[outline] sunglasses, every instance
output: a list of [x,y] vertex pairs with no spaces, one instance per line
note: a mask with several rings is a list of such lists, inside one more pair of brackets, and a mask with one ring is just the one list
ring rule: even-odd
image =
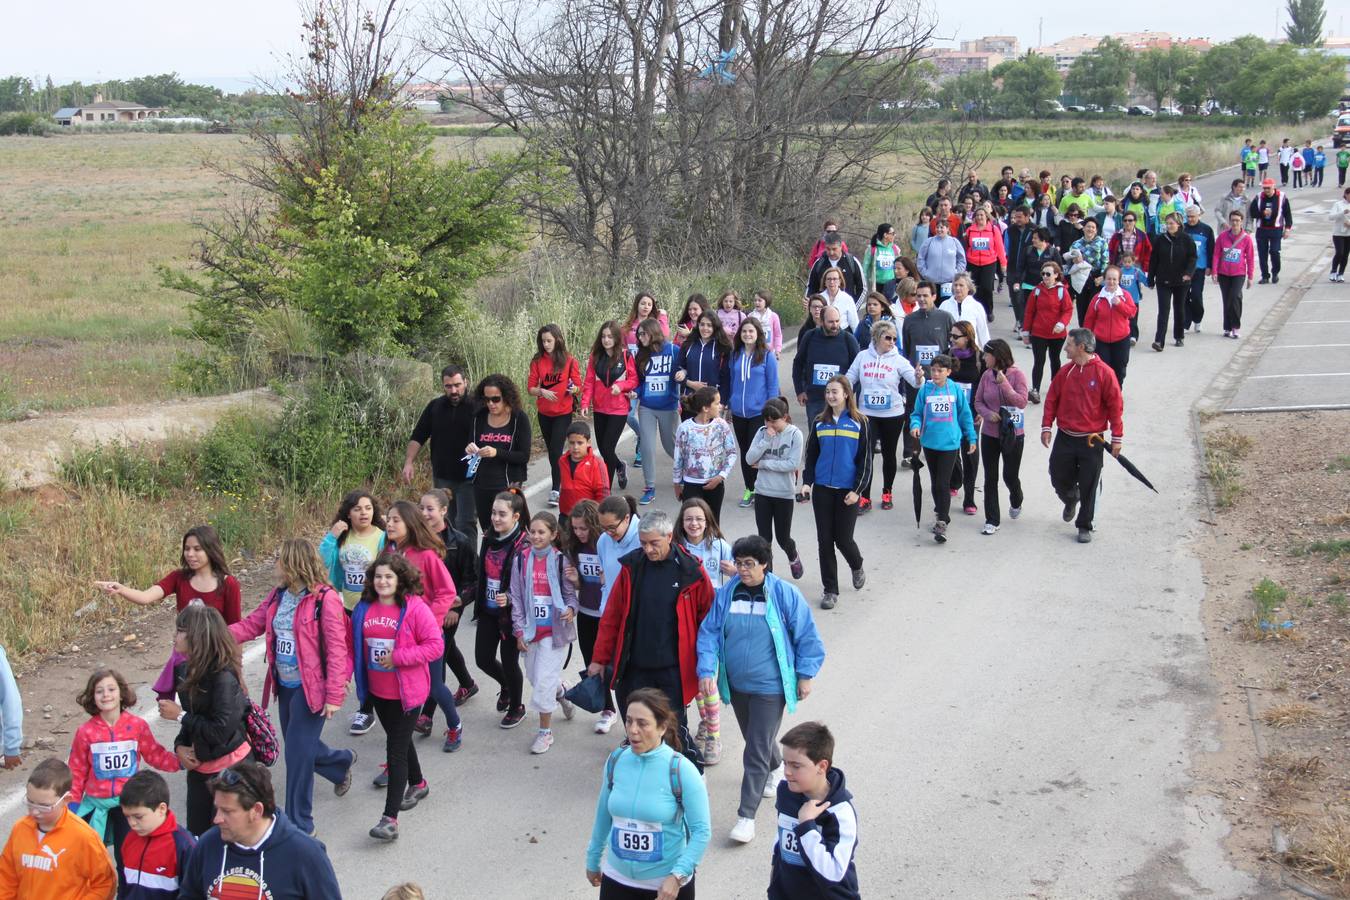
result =
[[889,335],[883,335],[878,338],[882,341],[894,343],[896,340],[896,336],[887,334]]
[[485,395],[484,402],[490,404],[497,404],[503,402],[503,397],[500,395]]
[[1054,277],[1057,273],[1053,270],[1045,270],[1041,272],[1042,277]]
[[966,336],[960,332],[949,332],[949,338],[954,340],[963,338]]

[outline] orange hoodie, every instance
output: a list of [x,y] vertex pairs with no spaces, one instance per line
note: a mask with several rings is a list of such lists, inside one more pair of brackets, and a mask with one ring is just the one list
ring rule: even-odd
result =
[[116,890],[116,873],[102,841],[89,825],[66,809],[53,830],[41,837],[34,819],[26,814],[14,825],[0,858],[0,900],[112,900]]

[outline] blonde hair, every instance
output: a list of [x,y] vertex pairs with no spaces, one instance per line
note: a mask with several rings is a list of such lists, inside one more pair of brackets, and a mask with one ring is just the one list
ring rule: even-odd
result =
[[407,882],[390,888],[383,896],[381,900],[425,900],[425,895],[421,888],[414,883]]
[[305,588],[310,589],[323,585],[330,585],[328,570],[311,542],[303,538],[293,538],[283,541],[279,552],[278,563],[287,582],[286,586],[301,585]]

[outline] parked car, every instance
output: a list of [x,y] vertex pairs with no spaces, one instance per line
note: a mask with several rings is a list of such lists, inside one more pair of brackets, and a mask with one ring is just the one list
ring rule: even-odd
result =
[[1041,113],[1056,114],[1064,113],[1067,109],[1057,100],[1042,100],[1040,109]]
[[1152,108],[1142,105],[1133,105],[1127,111],[1128,115],[1137,116],[1152,117],[1156,115]]
[[1089,112],[1098,113],[1102,113],[1103,109],[1100,105],[1096,104],[1087,104],[1086,109]]
[[1157,112],[1158,115],[1173,117],[1179,117],[1183,115],[1182,111],[1177,106],[1166,106],[1158,108]]
[[1106,112],[1116,114],[1126,115],[1131,114],[1130,109],[1123,105],[1115,104],[1107,107]]

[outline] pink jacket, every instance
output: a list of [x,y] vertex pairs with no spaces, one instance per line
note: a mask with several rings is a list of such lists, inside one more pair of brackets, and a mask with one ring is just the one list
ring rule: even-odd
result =
[[768,347],[776,353],[781,353],[783,342],[781,320],[777,313],[768,308],[764,310],[753,310],[746,315],[751,318],[756,318],[764,325]]
[[[1024,410],[1028,401],[1028,383],[1026,374],[1015,365],[1004,372],[1005,382],[1000,384],[995,380],[994,369],[985,369],[975,389],[973,399],[974,412],[981,420],[980,431],[983,435],[996,438],[1000,436],[1000,422],[990,420],[992,415],[998,413],[1000,406],[1012,406]],[[1018,435],[1024,434],[1024,427],[1020,426],[1015,429]]]
[[[631,353],[637,354],[634,348],[638,346],[637,329],[640,322],[629,322],[624,336],[627,347]],[[668,314],[663,310],[658,310],[655,317],[659,324],[664,335],[668,339],[670,335],[670,328]]]
[[[1212,261],[1211,270],[1215,275],[1234,276],[1244,276],[1249,280],[1254,277],[1256,249],[1254,240],[1251,234],[1244,231],[1235,238],[1230,230],[1226,229],[1216,237]],[[1239,258],[1235,261],[1226,260],[1225,256],[1230,249],[1235,250]]]
[[69,757],[72,780],[70,800],[77,804],[85,797],[105,799],[119,796],[129,775],[108,780],[100,778],[93,765],[92,746],[99,743],[132,742],[136,744],[136,764],[133,772],[142,770],[146,764],[165,772],[176,772],[180,770],[179,760],[175,754],[161,745],[154,736],[147,722],[134,714],[124,711],[114,725],[110,726],[97,714],[79,726],[75,733]]
[[612,415],[628,415],[631,403],[624,393],[635,389],[638,383],[634,358],[625,349],[624,354],[624,374],[616,383],[620,389],[618,396],[612,393],[611,386],[597,378],[595,371],[595,357],[591,358],[588,362],[584,379],[581,405],[583,409],[592,409],[597,413]]
[[403,555],[418,568],[421,573],[423,582],[423,593],[438,627],[442,626],[446,615],[450,610],[462,604],[458,603],[457,590],[441,556],[432,550],[409,547],[400,549]]
[[727,310],[719,309],[715,312],[728,338],[735,344],[737,340],[738,333],[747,316],[745,312],[738,308]]
[[[337,706],[343,705],[347,683],[351,676],[353,664],[350,646],[350,632],[341,596],[328,585],[322,585],[301,597],[294,619],[297,657],[306,704],[313,713],[321,712],[325,703]],[[270,701],[275,663],[275,639],[273,624],[282,589],[276,587],[252,613],[229,628],[236,641],[241,644],[265,635],[267,668],[261,704],[266,707]],[[319,629],[323,625],[326,671],[320,660]],[[317,597],[322,597],[321,622],[315,612]]]
[[[430,680],[429,663],[438,659],[445,653],[441,628],[436,622],[430,608],[420,596],[407,596],[401,623],[394,639],[394,647],[391,657],[399,689],[400,700],[406,712],[423,706],[430,693]],[[363,651],[357,654],[355,673],[358,694],[363,700],[368,692],[366,670],[367,654]],[[358,604],[352,618],[353,631],[359,630],[368,604],[363,602]]]

